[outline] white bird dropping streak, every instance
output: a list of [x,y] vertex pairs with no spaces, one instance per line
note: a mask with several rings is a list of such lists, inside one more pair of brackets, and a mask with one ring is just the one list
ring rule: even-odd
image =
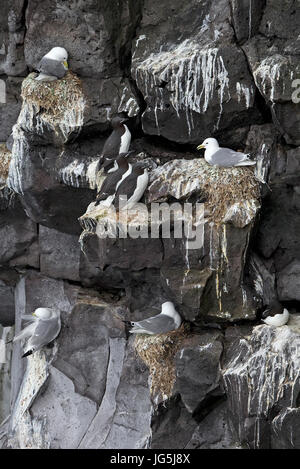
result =
[[252,27],[252,0],[249,0],[249,26],[248,39],[252,38],[251,37]]
[[250,106],[250,104],[252,92],[252,88],[248,88],[245,84],[238,82],[236,84],[236,88],[238,100],[238,103],[240,103],[242,99],[242,95],[244,97],[247,110]]
[[179,119],[180,113],[184,111],[189,134],[194,130],[193,112],[200,113],[206,112],[212,99],[217,95],[220,103],[220,109],[216,123],[216,128],[218,128],[223,110],[223,103],[230,98],[229,85],[229,76],[222,57],[217,48],[209,48],[199,49],[198,45],[185,40],[181,44],[170,51],[153,54],[136,66],[135,76],[138,87],[144,91],[145,98],[149,100],[150,94],[154,100],[151,106],[155,115],[156,124],[158,128],[158,110],[166,110],[164,96],[160,84],[164,82],[168,91],[170,91],[170,101]]

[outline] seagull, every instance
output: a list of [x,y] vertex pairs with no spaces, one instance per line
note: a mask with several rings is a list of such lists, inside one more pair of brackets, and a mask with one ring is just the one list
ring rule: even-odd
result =
[[266,324],[272,326],[279,327],[284,325],[288,323],[289,318],[289,314],[288,310],[281,305],[278,301],[273,301],[275,302],[271,303],[269,307],[263,311],[262,316],[262,321]]
[[37,68],[39,75],[34,80],[41,81],[53,81],[58,79],[63,78],[68,70],[68,54],[65,48],[59,47],[55,47],[42,58]]
[[22,319],[33,321],[14,337],[13,343],[23,339],[27,339],[22,358],[32,354],[53,341],[58,335],[61,328],[60,311],[48,308],[41,307],[36,309],[32,315],[24,315]]
[[205,149],[204,157],[206,162],[211,165],[222,167],[227,167],[246,166],[255,165],[256,161],[250,159],[248,154],[247,154],[229,149],[220,147],[218,141],[214,138],[206,138],[197,148],[198,150]]
[[162,303],[161,309],[161,313],[144,320],[137,322],[129,322],[132,328],[129,332],[131,333],[152,335],[166,333],[175,330],[179,328],[182,322],[181,316],[177,312],[173,303],[169,301]]

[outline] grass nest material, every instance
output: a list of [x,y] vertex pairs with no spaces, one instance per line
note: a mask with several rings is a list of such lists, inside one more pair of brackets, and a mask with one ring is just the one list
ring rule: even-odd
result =
[[252,199],[259,200],[260,196],[260,182],[255,178],[254,169],[250,167],[221,168],[214,166],[210,166],[205,163],[203,166],[203,183],[201,180],[201,186],[202,192],[205,198],[205,205],[209,210],[210,214],[209,218],[216,223],[221,223],[229,207],[239,202],[248,201]]
[[0,184],[4,184],[8,176],[10,160],[11,160],[11,152],[7,149],[5,144],[3,143],[4,144],[0,144]]
[[151,395],[157,394],[162,396],[163,399],[167,399],[172,395],[172,391],[176,380],[174,357],[180,348],[183,341],[189,334],[189,326],[184,323],[177,330],[163,334],[155,335],[137,334],[135,340],[134,347],[137,354],[148,367],[150,374],[151,382],[150,391]]
[[32,73],[23,81],[21,93],[23,100],[34,105],[39,109],[43,109],[45,113],[50,116],[58,118],[63,116],[66,110],[74,107],[78,101],[83,97],[83,92],[81,80],[74,74],[69,70],[63,79],[47,82],[35,81],[36,74]]

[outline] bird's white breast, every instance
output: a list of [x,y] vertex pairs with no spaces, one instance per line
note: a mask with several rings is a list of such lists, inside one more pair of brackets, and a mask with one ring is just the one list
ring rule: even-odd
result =
[[287,309],[284,309],[283,313],[281,314],[277,314],[274,316],[270,316],[263,320],[267,325],[278,327],[285,325],[288,321],[289,317],[289,313]]
[[132,170],[132,166],[133,165],[129,164],[128,170],[124,173],[118,183],[117,183],[115,192],[116,192],[121,183],[131,174]]
[[149,172],[144,172],[142,175],[138,176],[136,184],[136,188],[132,196],[129,200],[128,203],[130,202],[131,204],[139,201],[143,194],[147,186],[149,178],[148,173]]
[[127,126],[124,123],[125,130],[124,134],[121,137],[121,143],[119,151],[119,154],[128,152],[131,140],[131,134]]
[[213,148],[208,148],[205,150],[204,157],[206,162],[210,164],[212,164],[212,158],[214,154],[215,154],[218,149],[219,148],[211,147]]

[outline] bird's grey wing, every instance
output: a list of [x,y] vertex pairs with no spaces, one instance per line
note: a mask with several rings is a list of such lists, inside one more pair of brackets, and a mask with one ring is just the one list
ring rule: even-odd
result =
[[214,164],[217,164],[224,167],[229,166],[227,167],[233,166],[239,162],[244,160],[248,158],[247,157],[244,153],[237,152],[233,150],[226,148],[220,148],[220,149],[216,151],[212,157]]
[[65,75],[67,71],[61,62],[44,57],[40,62],[38,68],[38,70],[42,73],[59,78],[63,78]]
[[57,336],[60,330],[60,322],[58,318],[55,318],[47,320],[36,320],[36,326],[32,335],[27,345],[36,349],[40,348],[54,340]]
[[35,317],[31,314],[23,314],[25,315],[21,315],[21,319],[25,321],[33,321],[31,322],[35,321]]
[[134,328],[147,330],[148,331],[154,334],[164,333],[169,331],[174,330],[175,326],[174,320],[170,317],[166,315],[160,314],[158,315],[138,322],[134,322]]
[[34,322],[30,324],[23,329],[14,337],[13,342],[19,341],[20,340],[25,339],[29,337],[34,333],[35,327],[36,327],[35,322]]

